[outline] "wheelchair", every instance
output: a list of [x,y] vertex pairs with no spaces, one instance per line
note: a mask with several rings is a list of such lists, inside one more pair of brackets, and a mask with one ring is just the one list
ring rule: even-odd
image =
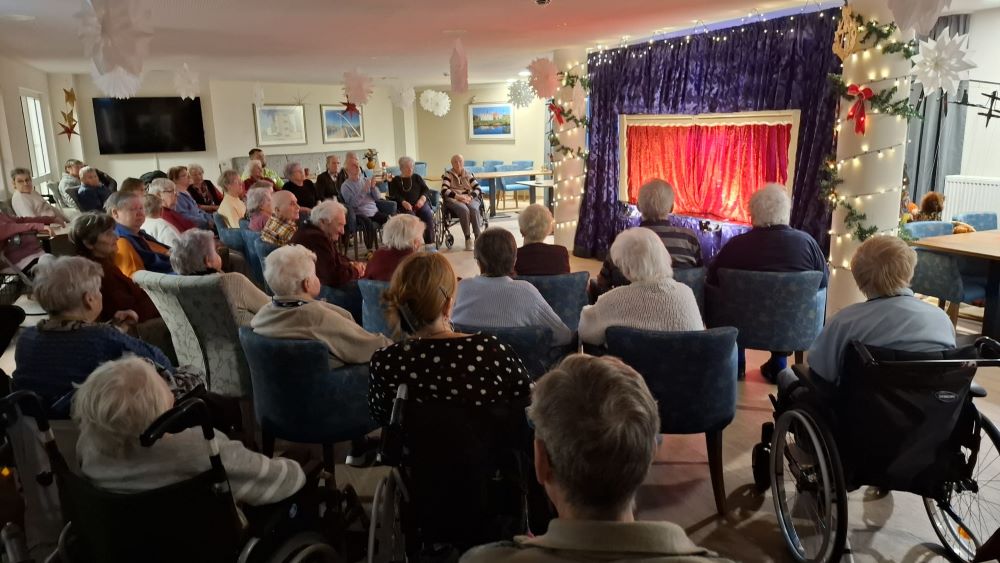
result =
[[[430,190],[432,194],[432,204],[434,207],[434,237],[436,248],[440,249],[443,245],[450,249],[454,246],[455,240],[454,236],[450,231],[451,227],[460,224],[460,220],[449,212],[444,204],[443,198],[438,190]],[[489,221],[488,210],[481,191],[475,198],[479,205],[480,229],[485,230],[489,225]]]
[[795,365],[798,381],[781,390],[777,399],[772,395],[775,421],[763,424],[761,441],[753,448],[752,467],[757,491],[771,490],[780,531],[793,558],[799,562],[831,562],[851,552],[847,539],[847,493],[867,485],[882,491],[910,492],[923,497],[924,506],[938,539],[955,560],[972,561],[981,545],[1000,527],[1000,474],[988,468],[1000,455],[1000,430],[974,406],[973,399],[986,397],[986,390],[972,382],[978,366],[1000,366],[1000,343],[981,337],[974,346],[934,353],[912,353],[867,346],[853,341],[845,352],[844,372],[838,387]]
[[384,428],[377,461],[392,468],[390,474],[378,483],[372,503],[368,550],[368,562],[413,561],[430,557],[441,560],[456,560],[461,553],[476,545],[510,539],[531,529],[539,533],[554,515],[542,488],[535,482],[531,457],[532,432],[527,423],[522,404],[467,407],[444,402],[428,403],[408,400],[407,384],[398,386],[389,425]]
[[[99,561],[103,563],[144,561],[239,562],[279,563],[336,562],[342,560],[325,534],[318,532],[319,508],[314,500],[299,494],[269,507],[251,507],[259,517],[248,521],[236,506],[218,450],[207,405],[199,398],[186,398],[158,418],[140,437],[141,447],[151,447],[165,435],[201,427],[211,468],[190,479],[157,489],[129,494],[111,492],[97,487],[83,476],[73,472],[60,451],[38,395],[28,391],[18,391],[0,400],[0,410],[5,417],[26,416],[33,418],[48,464],[33,477],[44,489],[56,489],[63,522],[55,550],[43,560],[67,563]],[[8,561],[34,562],[16,525],[9,524],[2,533]],[[21,474],[22,481],[32,478]]]

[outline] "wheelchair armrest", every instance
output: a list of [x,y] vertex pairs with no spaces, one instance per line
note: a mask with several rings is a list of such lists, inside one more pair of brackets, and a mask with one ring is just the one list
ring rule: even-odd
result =
[[406,384],[402,384],[397,387],[397,394],[393,404],[389,425],[383,430],[377,456],[377,462],[382,465],[399,467],[402,456],[402,423],[404,416],[405,403],[408,398],[408,388]]
[[837,388],[835,384],[829,382],[818,375],[809,368],[808,364],[794,364],[792,369],[799,381],[805,386],[815,391],[832,397],[837,392]]
[[211,440],[215,437],[209,410],[205,402],[198,398],[190,398],[159,416],[140,436],[140,443],[145,447],[150,447],[164,435],[178,433],[186,429],[201,426],[205,440]]
[[49,421],[41,397],[37,394],[31,391],[25,390],[20,390],[12,393],[0,399],[0,413],[4,413],[16,406],[26,415],[34,418],[39,431],[44,432],[49,431]]
[[981,357],[989,359],[1000,359],[1000,342],[988,337],[981,337],[976,339],[975,345]]

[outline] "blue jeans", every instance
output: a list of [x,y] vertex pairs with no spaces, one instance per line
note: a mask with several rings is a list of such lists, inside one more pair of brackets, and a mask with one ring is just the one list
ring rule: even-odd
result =
[[399,213],[404,213],[417,216],[425,224],[424,239],[424,243],[427,244],[434,242],[433,236],[434,232],[434,215],[429,204],[425,203],[425,205],[418,209],[414,207],[412,211],[407,211],[404,207],[400,206],[398,208]]

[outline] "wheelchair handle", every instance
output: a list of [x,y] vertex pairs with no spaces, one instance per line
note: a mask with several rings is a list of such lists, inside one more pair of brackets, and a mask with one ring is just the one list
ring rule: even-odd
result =
[[25,415],[33,417],[40,432],[48,432],[50,427],[42,399],[37,393],[26,390],[20,390],[11,393],[0,400],[0,413],[6,412],[14,407],[18,407]]
[[982,367],[1000,367],[1000,344],[987,337],[982,337],[976,340],[976,348],[982,353],[983,348],[995,346],[998,353],[998,358],[939,359],[925,360],[888,360],[880,361],[875,359],[865,345],[857,340],[851,342],[863,362],[875,366],[900,367],[919,367],[932,365],[940,367],[953,367],[957,368],[969,366]]
[[390,426],[398,426],[401,424],[403,416],[403,408],[405,403],[408,399],[408,388],[407,384],[400,384],[397,388],[396,400],[394,400],[389,422]]
[[209,410],[205,402],[197,397],[184,400],[181,404],[163,413],[139,437],[141,445],[145,447],[150,447],[166,434],[178,433],[189,428],[201,426],[205,440],[210,441],[214,439],[214,431]]

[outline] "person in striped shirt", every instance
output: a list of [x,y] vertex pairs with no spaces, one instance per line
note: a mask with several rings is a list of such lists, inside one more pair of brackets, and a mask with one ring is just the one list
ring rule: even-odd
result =
[[474,175],[464,168],[464,159],[462,155],[456,153],[451,160],[452,168],[446,171],[442,176],[442,190],[443,204],[448,211],[459,219],[465,239],[465,250],[469,251],[473,250],[473,241],[470,237],[470,222],[474,235],[478,238],[480,234],[480,216],[484,210],[482,199],[482,192]]

